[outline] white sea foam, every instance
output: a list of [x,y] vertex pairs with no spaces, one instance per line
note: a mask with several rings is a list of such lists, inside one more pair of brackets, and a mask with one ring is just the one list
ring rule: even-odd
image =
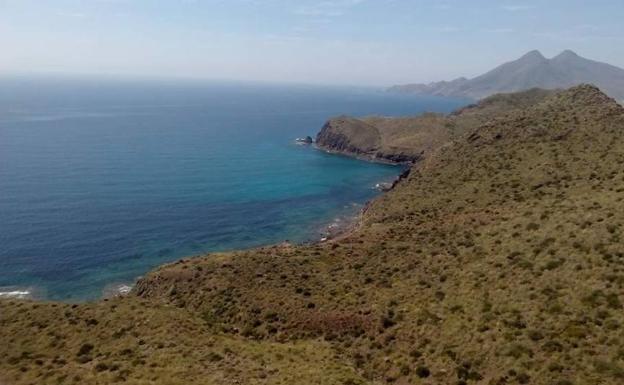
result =
[[114,297],[125,296],[129,294],[133,287],[133,285],[125,283],[119,283],[115,284],[111,284],[105,287],[102,292],[102,298],[110,298]]
[[125,295],[129,294],[132,289],[132,286],[130,285],[121,284],[117,289],[119,295]]
[[27,290],[11,290],[9,291],[0,291],[0,298],[15,298],[19,299],[30,298],[31,296],[31,291]]

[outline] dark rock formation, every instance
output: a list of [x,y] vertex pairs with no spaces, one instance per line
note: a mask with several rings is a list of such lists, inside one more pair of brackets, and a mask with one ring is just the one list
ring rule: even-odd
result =
[[311,136],[307,136],[303,138],[297,138],[296,141],[297,143],[306,144],[311,144],[314,142],[312,137]]

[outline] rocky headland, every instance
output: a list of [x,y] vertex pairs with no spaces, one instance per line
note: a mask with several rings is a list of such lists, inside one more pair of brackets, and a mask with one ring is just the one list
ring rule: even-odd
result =
[[521,93],[511,94],[497,94],[447,115],[434,113],[425,113],[417,116],[400,118],[375,116],[360,118],[341,116],[330,119],[324,125],[316,137],[316,146],[325,151],[352,156],[369,160],[411,164],[421,160],[441,146],[459,137],[497,116],[501,117],[507,112],[532,106],[549,96],[552,92],[539,89],[532,89]]

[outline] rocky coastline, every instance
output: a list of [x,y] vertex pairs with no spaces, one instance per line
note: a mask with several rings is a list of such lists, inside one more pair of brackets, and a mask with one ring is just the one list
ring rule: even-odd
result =
[[[376,127],[359,123],[355,118],[339,117],[327,121],[316,136],[315,144],[317,148],[329,153],[343,155],[363,160],[381,163],[390,164],[410,165],[421,159],[421,155],[405,153],[399,151],[395,152],[384,152],[381,147],[381,137]],[[368,137],[363,137],[364,132]]]

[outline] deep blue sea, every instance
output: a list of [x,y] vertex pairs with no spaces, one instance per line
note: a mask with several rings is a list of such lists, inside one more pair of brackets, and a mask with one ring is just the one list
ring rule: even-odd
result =
[[40,298],[74,301],[91,300],[132,281],[157,265],[183,257],[213,251],[244,248],[284,241],[301,242],[319,240],[328,224],[357,213],[362,204],[379,193],[373,188],[377,182],[393,180],[401,170],[394,166],[367,163],[294,144],[294,138],[306,135],[314,136],[327,118],[336,115],[411,115],[427,110],[448,112],[465,103],[460,100],[394,95],[373,89],[202,82],[24,78],[0,78],[0,292],[23,291]]

